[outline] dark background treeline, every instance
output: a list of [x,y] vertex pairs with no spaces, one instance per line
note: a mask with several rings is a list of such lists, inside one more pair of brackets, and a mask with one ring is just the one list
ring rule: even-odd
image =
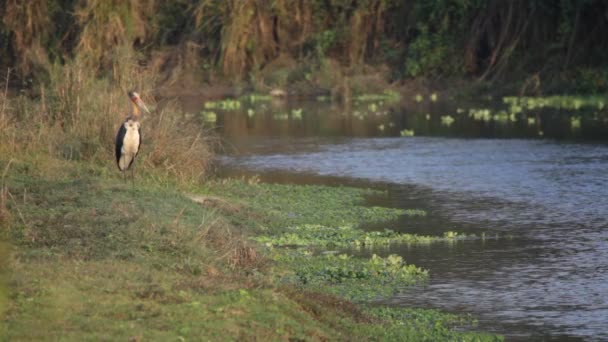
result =
[[424,0],[408,1],[386,0],[186,0],[169,1],[149,0],[4,0],[0,6],[0,45],[2,49],[0,66],[14,68],[20,82],[34,82],[48,77],[48,70],[71,59],[80,58],[99,73],[113,73],[117,59],[124,58],[125,49],[134,51],[139,63],[155,69],[166,82],[186,73],[204,81],[231,80],[259,82],[274,86],[310,81],[319,70],[339,69],[346,73],[364,73],[372,67],[390,82],[418,78],[432,79],[461,78],[491,83],[513,82],[526,83],[556,91],[601,92],[608,88],[608,65],[606,55],[608,44],[608,2],[603,0]]

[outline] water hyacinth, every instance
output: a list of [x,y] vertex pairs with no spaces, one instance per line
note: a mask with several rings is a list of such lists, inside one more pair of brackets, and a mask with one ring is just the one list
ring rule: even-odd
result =
[[428,271],[406,263],[400,255],[390,255],[384,258],[374,255],[370,258],[356,258],[346,254],[336,255],[332,254],[318,255],[313,256],[309,253],[295,250],[275,255],[275,261],[295,271],[281,276],[279,281],[299,285],[310,289],[332,293],[353,301],[366,301],[391,296],[404,286],[411,285],[426,280],[428,276]]
[[441,116],[441,124],[448,127],[452,125],[455,121],[455,120],[452,116],[448,115],[444,115],[446,116]]
[[413,234],[399,233],[391,230],[377,231],[365,231],[349,225],[338,227],[331,227],[315,224],[306,224],[288,228],[282,233],[274,235],[262,235],[253,239],[269,247],[290,246],[308,246],[327,247],[331,248],[338,247],[369,247],[394,244],[428,244],[434,242],[475,238],[474,236],[469,236],[455,232],[447,232],[443,237],[433,236],[425,236]]
[[412,130],[406,129],[404,129],[400,131],[400,135],[403,137],[412,137],[416,134],[415,133],[413,129]]
[[241,101],[240,100],[232,99],[223,99],[225,100],[213,101],[207,101],[204,105],[205,109],[210,109],[231,110],[236,110],[240,109],[241,105]]

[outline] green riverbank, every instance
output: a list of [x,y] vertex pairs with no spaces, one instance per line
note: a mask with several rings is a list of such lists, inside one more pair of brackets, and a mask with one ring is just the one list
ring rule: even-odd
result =
[[[351,256],[315,253],[318,248],[392,243],[391,239],[409,243],[433,243],[437,238],[400,235],[392,232],[366,233],[356,228],[360,223],[390,220],[404,214],[419,215],[423,212],[361,206],[365,197],[379,192],[365,189],[258,184],[250,181],[218,180],[199,186],[177,185],[168,178],[138,178],[134,188],[111,170],[82,163],[40,158],[12,162],[3,180],[3,210],[2,233],[11,243],[11,254],[7,259],[6,290],[1,327],[2,340],[95,340],[111,338],[115,340],[254,340],[365,340],[468,341],[501,340],[499,336],[474,332],[461,332],[460,328],[475,325],[472,319],[431,310],[373,307],[366,304],[371,299],[392,293],[405,285],[423,282],[429,273],[395,256],[360,259]],[[0,159],[0,166],[5,169],[9,161]],[[285,248],[281,245],[296,245],[300,248]]]

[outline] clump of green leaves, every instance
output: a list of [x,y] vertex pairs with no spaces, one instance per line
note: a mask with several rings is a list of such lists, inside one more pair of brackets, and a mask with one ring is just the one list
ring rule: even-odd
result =
[[277,235],[262,235],[255,238],[255,240],[268,246],[309,246],[338,247],[348,247],[352,246],[361,247],[370,247],[382,245],[397,244],[426,244],[437,241],[454,240],[467,238],[467,236],[453,232],[449,232],[442,237],[424,236],[412,234],[400,233],[391,230],[377,231],[366,231],[349,226],[333,227],[329,227],[321,225],[308,224],[287,228],[285,232]]
[[425,211],[418,209],[407,210],[374,206],[364,206],[364,199],[369,196],[376,196],[384,194],[385,192],[377,190],[348,187],[334,187],[311,185],[259,184],[245,186],[242,181],[232,180],[216,184],[208,184],[210,191],[235,200],[239,202],[244,201],[254,210],[264,213],[272,219],[263,223],[263,227],[266,232],[274,232],[278,234],[285,232],[286,228],[310,224],[331,227],[351,226],[356,227],[363,223],[376,222],[387,222],[398,218],[403,215],[424,215]]
[[454,329],[471,328],[476,327],[477,323],[472,317],[465,315],[457,315],[446,313],[431,309],[384,307],[369,307],[366,312],[386,323],[378,326],[373,336],[377,339],[384,340],[425,341],[502,341],[505,339],[501,336],[469,331],[458,331]]
[[331,293],[355,301],[364,301],[376,298],[389,296],[397,292],[399,288],[422,281],[428,278],[428,271],[424,270],[413,265],[408,265],[399,255],[390,255],[385,258],[374,255],[370,259],[356,258],[345,254],[335,255],[331,254],[314,256],[307,252],[298,250],[279,254],[275,257],[277,261],[294,271],[281,276],[281,281],[295,284],[312,289]]

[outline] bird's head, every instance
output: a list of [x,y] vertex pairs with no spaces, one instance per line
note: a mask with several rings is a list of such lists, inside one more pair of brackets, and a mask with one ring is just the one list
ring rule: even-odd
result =
[[144,111],[149,114],[151,113],[145,104],[141,99],[139,94],[137,92],[133,91],[129,91],[128,94],[129,97],[133,103],[135,105],[140,109]]

